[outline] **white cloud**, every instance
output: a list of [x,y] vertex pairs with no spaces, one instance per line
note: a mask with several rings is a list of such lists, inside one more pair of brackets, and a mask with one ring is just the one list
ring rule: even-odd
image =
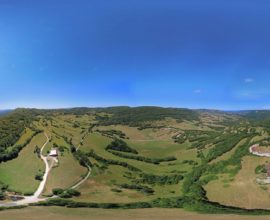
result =
[[261,109],[264,110],[270,110],[270,106],[262,106]]
[[254,81],[254,79],[252,78],[245,78],[244,81],[246,83],[253,83]]
[[265,97],[269,97],[270,93],[270,90],[263,88],[257,88],[254,90],[241,90],[235,91],[235,97],[237,98],[244,99],[248,99],[253,100],[260,99]]
[[202,90],[201,89],[197,89],[193,91],[193,93],[198,94],[202,93]]

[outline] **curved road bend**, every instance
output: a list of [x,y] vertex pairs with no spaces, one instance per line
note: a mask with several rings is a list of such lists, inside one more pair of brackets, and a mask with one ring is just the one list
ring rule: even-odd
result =
[[91,170],[92,171],[90,166],[87,166],[88,170],[88,172],[86,176],[79,182],[70,188],[72,189],[76,189],[77,188],[87,180],[91,174]]

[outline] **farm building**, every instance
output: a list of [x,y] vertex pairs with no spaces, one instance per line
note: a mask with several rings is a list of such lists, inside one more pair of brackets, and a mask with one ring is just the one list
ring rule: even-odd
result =
[[58,155],[58,151],[55,149],[51,149],[49,155],[49,156],[53,157],[57,157]]

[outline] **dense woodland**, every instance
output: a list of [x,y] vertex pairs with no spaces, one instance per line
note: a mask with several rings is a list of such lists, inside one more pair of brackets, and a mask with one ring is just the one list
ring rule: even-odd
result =
[[21,145],[15,145],[24,131],[25,131],[26,127],[31,127],[34,132],[33,136],[40,132],[40,131],[31,126],[31,122],[35,119],[35,115],[30,111],[21,109],[19,109],[12,112],[1,117],[0,118],[0,162],[6,161],[17,157],[21,149],[27,145],[30,142],[31,138],[27,140]]
[[133,108],[127,107],[111,107],[113,108],[101,109],[97,111],[108,113],[108,115],[97,115],[97,119],[99,120],[101,124],[106,125],[116,124],[120,124],[132,126],[140,126],[148,122],[157,120],[161,120],[169,117],[180,121],[185,120],[199,120],[199,115],[196,111],[188,110],[190,109],[171,108],[149,107],[137,107]]

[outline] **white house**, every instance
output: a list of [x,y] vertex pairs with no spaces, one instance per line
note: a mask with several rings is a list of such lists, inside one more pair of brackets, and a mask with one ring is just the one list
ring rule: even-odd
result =
[[49,155],[49,156],[53,157],[57,157],[58,155],[58,153],[56,149],[51,149]]

